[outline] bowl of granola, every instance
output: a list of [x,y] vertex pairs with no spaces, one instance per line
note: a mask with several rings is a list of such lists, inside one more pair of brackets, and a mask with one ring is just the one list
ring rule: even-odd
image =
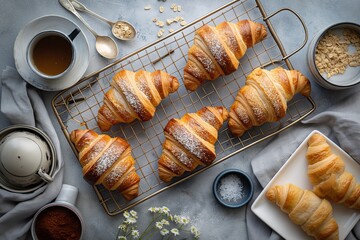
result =
[[352,87],[360,83],[360,25],[355,23],[347,22],[343,22],[332,25],[317,33],[314,37],[309,46],[308,53],[308,62],[310,70],[315,77],[315,81],[322,87],[333,90],[340,90]]

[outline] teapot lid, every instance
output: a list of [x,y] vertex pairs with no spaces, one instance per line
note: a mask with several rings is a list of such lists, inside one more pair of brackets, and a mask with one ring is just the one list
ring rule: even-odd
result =
[[33,140],[26,137],[22,137],[14,137],[4,142],[0,147],[0,159],[1,163],[6,171],[11,174],[16,176],[23,177],[31,175],[36,173],[40,167],[42,158],[42,152],[40,149],[38,144]]

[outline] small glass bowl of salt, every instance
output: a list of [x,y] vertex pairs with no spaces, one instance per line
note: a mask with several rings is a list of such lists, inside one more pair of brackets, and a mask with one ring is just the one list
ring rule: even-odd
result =
[[221,172],[215,179],[213,185],[213,192],[216,199],[223,205],[230,208],[238,208],[248,203],[252,197],[254,192],[253,185],[252,181],[248,174],[240,170],[236,169],[229,169]]

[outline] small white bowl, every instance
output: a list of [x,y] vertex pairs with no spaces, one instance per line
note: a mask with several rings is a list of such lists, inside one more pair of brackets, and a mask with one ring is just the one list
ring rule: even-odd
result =
[[357,31],[360,35],[360,25],[355,23],[347,22],[341,22],[343,23],[338,23],[330,26],[318,32],[314,37],[309,46],[308,53],[308,64],[311,71],[315,78],[314,80],[321,86],[328,89],[335,90],[341,90],[353,87],[360,83],[360,66],[354,67],[347,67],[345,73],[335,75],[329,78],[325,74],[321,74],[315,63],[315,57],[316,49],[320,40],[321,40],[328,31],[333,30],[351,29]]

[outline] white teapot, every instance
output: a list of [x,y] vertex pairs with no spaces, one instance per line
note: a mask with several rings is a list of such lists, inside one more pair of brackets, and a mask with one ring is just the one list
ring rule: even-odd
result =
[[49,182],[53,181],[53,177],[56,161],[55,149],[51,141],[45,133],[35,127],[24,125],[14,125],[0,132],[0,178],[1,176],[0,186],[10,191],[23,192],[32,191]]

